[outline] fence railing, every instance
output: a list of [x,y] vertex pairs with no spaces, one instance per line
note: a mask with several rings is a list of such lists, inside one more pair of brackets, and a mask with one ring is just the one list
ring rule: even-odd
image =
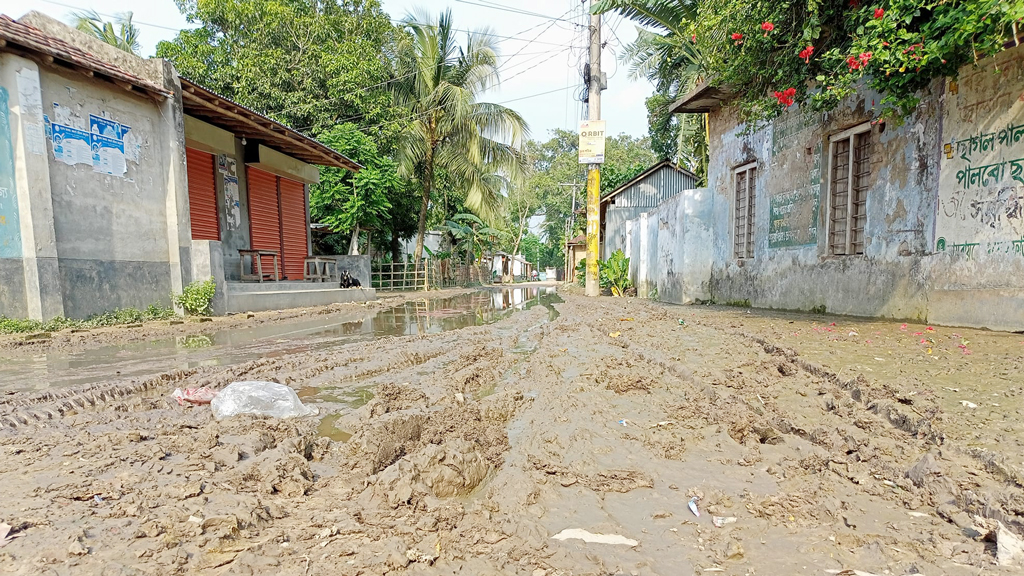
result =
[[492,282],[490,266],[486,264],[465,265],[449,260],[440,260],[424,259],[419,267],[410,262],[373,262],[371,266],[371,287],[383,291],[425,290],[488,284]]

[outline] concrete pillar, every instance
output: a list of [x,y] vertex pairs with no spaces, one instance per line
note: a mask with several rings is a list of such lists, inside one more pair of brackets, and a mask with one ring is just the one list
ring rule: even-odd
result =
[[185,150],[184,121],[180,83],[176,72],[170,62],[162,61],[164,68],[164,86],[175,95],[160,104],[164,126],[158,133],[168,134],[166,217],[171,287],[173,293],[180,293],[184,285],[192,281],[191,250],[192,246]]
[[192,241],[191,252],[191,277],[195,280],[203,281],[212,277],[216,283],[217,287],[214,297],[211,303],[211,314],[216,315],[225,315],[227,307],[227,285],[225,279],[225,274],[223,252],[221,242],[196,240]]
[[59,270],[42,102],[38,64],[10,53],[0,55],[1,85],[15,88],[8,93],[11,136],[14,160],[15,183],[21,234],[21,244],[27,314],[30,319],[42,320],[65,315]]

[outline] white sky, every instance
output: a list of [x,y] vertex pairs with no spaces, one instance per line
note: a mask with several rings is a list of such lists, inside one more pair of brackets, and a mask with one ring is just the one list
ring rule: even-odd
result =
[[[535,139],[547,140],[549,130],[556,128],[577,130],[581,104],[573,99],[580,80],[579,66],[586,58],[586,30],[574,24],[588,21],[580,0],[382,0],[384,9],[395,19],[403,18],[411,9],[422,8],[436,15],[449,6],[452,10],[456,28],[472,29],[488,26],[495,35],[518,38],[523,40],[500,39],[500,50],[506,59],[502,65],[502,85],[485,95],[485,101],[505,103],[525,116]],[[607,131],[612,134],[625,133],[635,136],[647,135],[645,98],[653,92],[649,82],[628,80],[626,69],[615,58],[616,51],[636,37],[634,25],[616,16],[605,17],[602,38],[607,44],[603,54],[603,67],[609,78],[609,89],[603,93],[602,117],[608,122]],[[92,9],[109,16],[130,6],[134,11],[134,20],[141,30],[142,55],[153,56],[157,42],[174,38],[177,30],[188,25],[172,0],[147,0],[139,4],[127,4],[122,0],[0,0],[0,11],[16,19],[29,10],[36,10],[65,21],[72,11]],[[565,21],[509,12],[508,8],[566,20]]]

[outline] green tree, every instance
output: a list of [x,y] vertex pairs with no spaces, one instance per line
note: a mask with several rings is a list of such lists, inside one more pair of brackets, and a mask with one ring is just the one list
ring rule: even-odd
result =
[[687,32],[696,14],[697,3],[666,0],[602,0],[594,4],[594,11],[615,11],[653,30],[637,27],[637,39],[625,47],[619,59],[628,66],[631,80],[646,79],[655,85],[655,93],[646,100],[652,148],[659,157],[673,160],[690,170],[702,181],[706,178],[708,150],[703,116],[689,115],[678,117],[670,111],[671,104],[692,90],[707,77],[706,61],[693,39]]
[[359,131],[355,124],[342,124],[321,135],[321,141],[365,167],[357,173],[335,167],[320,167],[320,182],[311,188],[310,201],[311,216],[335,232],[352,234],[348,254],[358,254],[358,239],[361,228],[379,229],[392,206],[389,199],[402,193],[404,184],[397,174],[397,166],[394,161],[381,155],[372,139]]
[[75,28],[123,51],[138,55],[140,50],[139,35],[139,29],[132,23],[133,15],[130,11],[116,14],[113,22],[105,21],[94,9],[89,11],[72,13],[71,17]]
[[507,241],[506,243],[511,254],[518,254],[520,244],[525,236],[529,231],[529,222],[537,213],[541,206],[539,192],[536,187],[524,184],[511,187],[504,203],[505,211],[504,219],[508,227]]
[[[582,231],[586,218],[580,213],[573,218],[573,206],[579,212],[585,208],[585,167],[578,164],[578,133],[557,129],[551,132],[551,138],[544,142],[530,141],[525,148],[531,168],[524,186],[537,196],[540,206],[538,213],[544,213],[544,223],[541,235],[548,250],[553,256],[547,261],[559,266],[563,265],[565,241]],[[608,193],[658,161],[658,156],[652,151],[650,138],[636,138],[623,134],[606,139],[606,160],[602,167],[602,194]],[[571,219],[575,223],[570,230],[566,228]]]
[[418,265],[422,252],[429,205],[442,171],[450,186],[464,192],[464,205],[486,220],[492,220],[498,211],[499,199],[497,173],[517,178],[525,168],[525,160],[519,149],[528,132],[527,124],[518,113],[497,104],[477,102],[479,94],[498,83],[498,55],[494,39],[484,31],[467,33],[464,45],[458,43],[450,10],[435,20],[426,15],[410,16],[405,23],[409,34],[399,43],[395,101],[408,110],[411,117],[401,132],[398,159],[403,174],[418,181],[422,189],[414,262]]
[[157,55],[174,63],[180,74],[232,99],[302,131],[321,134],[340,122],[352,121],[376,141],[385,154],[391,154],[399,125],[394,121],[404,113],[392,103],[389,83],[393,80],[393,59],[399,32],[376,0],[175,0],[185,17],[199,27],[181,31],[174,40],[158,44]]
[[505,235],[502,231],[490,227],[474,214],[458,214],[445,223],[445,229],[457,240],[458,246],[465,250],[465,264],[472,264],[474,260],[483,256],[484,251],[492,247],[494,242]]

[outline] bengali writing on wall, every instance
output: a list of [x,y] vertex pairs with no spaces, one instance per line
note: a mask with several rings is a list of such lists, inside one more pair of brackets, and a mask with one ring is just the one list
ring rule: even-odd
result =
[[[939,180],[939,202],[936,226],[935,250],[959,252],[974,257],[983,254],[1004,254],[1024,256],[1024,95],[1024,80],[1018,74],[994,84],[978,81],[970,83],[968,88],[951,83],[943,113],[943,133],[953,136],[940,144],[942,153]],[[962,114],[961,108],[970,109],[971,115]]]
[[820,194],[822,146],[820,142],[814,148],[811,168],[807,185],[799,189],[773,194],[769,201],[769,221],[768,244],[769,248],[784,248],[817,245],[817,226]]

